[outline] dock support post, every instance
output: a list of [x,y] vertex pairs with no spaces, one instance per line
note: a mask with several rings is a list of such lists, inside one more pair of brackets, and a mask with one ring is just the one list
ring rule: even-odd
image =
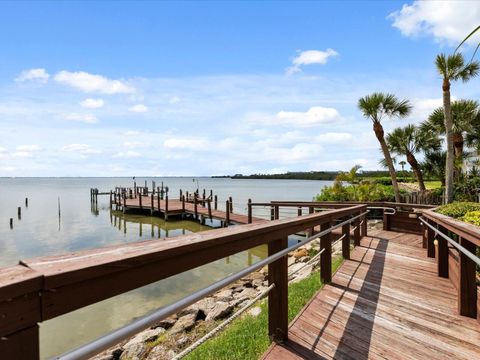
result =
[[160,199],[160,194],[161,193],[157,192],[157,207],[159,212],[161,212],[161,209],[160,204],[161,206]]
[[350,224],[348,223],[342,226],[342,236],[344,236],[342,240],[342,255],[345,260],[351,259],[350,258]]
[[[330,283],[332,279],[332,240],[331,242],[332,235],[330,231],[329,233],[325,235],[320,238],[320,251],[324,250],[320,257],[320,273],[321,281],[325,284]],[[320,229],[321,232],[327,230],[332,226],[332,222],[329,222],[321,224]]]
[[297,212],[297,216],[302,216],[302,207],[298,207]]
[[28,198],[25,198],[25,207],[28,208]]
[[206,198],[206,191],[207,190],[203,189],[203,200],[207,199]]
[[[437,264],[438,272],[438,277],[449,278],[449,269],[448,264],[449,258],[448,241],[443,238],[437,235],[438,249],[438,260]],[[448,233],[447,229],[439,225],[439,231],[447,235]]]
[[110,209],[112,209],[113,201],[113,194],[111,190],[110,191],[110,202],[109,200],[110,205]]
[[[269,292],[268,299],[269,336],[271,340],[280,343],[286,341],[288,337],[288,271],[287,256],[285,256],[268,265],[268,279],[269,285],[275,284],[275,287]],[[288,237],[284,237],[268,243],[268,255],[270,256],[284,249],[288,246]]]
[[18,207],[17,211],[18,219],[21,219],[21,207]]
[[198,213],[197,196],[198,196],[197,193],[194,193],[194,214],[195,220],[198,220]]
[[180,189],[179,192],[179,199],[182,199],[182,189]]
[[252,223],[252,201],[249,197],[247,205],[248,209],[248,222],[249,224]]
[[274,208],[274,219],[277,220],[279,219],[279,207],[277,204]]
[[208,213],[210,220],[212,220],[212,216],[211,201],[209,200],[207,201]]
[[[467,316],[473,318],[477,318],[477,297],[476,274],[476,264],[462,252],[459,252],[459,274],[457,290],[458,292],[458,308],[460,315]],[[476,253],[476,245],[469,241],[462,238],[459,239],[460,244],[470,252],[474,254]]]
[[166,194],[165,197],[165,214],[164,216],[165,220],[168,220],[168,194]]
[[183,213],[185,212],[185,195],[182,195],[182,215],[183,217]]
[[230,204],[228,199],[226,202],[226,212],[225,227],[228,227],[229,226],[230,218]]
[[233,212],[233,200],[231,196],[229,197],[230,211],[232,214]]
[[213,191],[211,188],[210,193],[209,197],[211,201],[213,198]]
[[216,194],[214,197],[214,209],[217,210],[218,208],[218,198]]
[[10,229],[13,229],[13,218],[10,218],[9,225],[10,223]]
[[141,192],[139,195],[139,205],[140,209],[143,209],[142,198],[143,196]]
[[273,204],[270,209],[270,219],[271,221],[275,220],[275,210],[273,206]]
[[135,199],[137,196],[137,190],[136,181],[134,181],[134,191]]
[[151,213],[153,216],[154,208],[154,194],[152,191],[151,196]]

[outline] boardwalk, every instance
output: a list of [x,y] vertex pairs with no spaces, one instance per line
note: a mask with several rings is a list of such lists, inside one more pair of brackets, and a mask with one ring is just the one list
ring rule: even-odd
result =
[[421,248],[421,236],[393,232],[377,231],[370,233],[352,253],[350,260],[345,261],[334,276],[331,284],[325,286],[302,311],[290,326],[289,339],[284,345],[272,345],[262,359],[268,360],[289,359],[425,359],[480,359],[480,322],[457,314],[457,293],[449,279],[438,278],[435,260],[426,257],[426,250]]
[[[130,199],[128,198],[125,200],[126,210],[133,209],[133,210],[144,209],[163,214],[168,213],[168,216],[183,215],[181,214],[195,215],[195,205],[190,202],[185,202],[185,210],[181,201],[178,199],[168,199],[168,211],[166,208],[166,200],[160,200],[160,207],[156,196],[153,199],[153,208],[152,205],[151,196],[142,196],[141,205],[140,204],[140,197]],[[248,216],[231,212],[229,214],[229,222],[236,224],[248,224]],[[225,221],[227,217],[226,211],[211,209],[211,215],[213,219]],[[209,212],[207,207],[203,207],[199,202],[197,205],[197,214],[206,218],[209,218]],[[264,222],[265,220],[260,218],[252,217],[252,223]]]

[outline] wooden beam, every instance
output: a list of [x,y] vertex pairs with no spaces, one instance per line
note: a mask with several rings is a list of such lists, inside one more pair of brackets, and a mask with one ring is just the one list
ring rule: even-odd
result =
[[[434,242],[435,238],[435,232],[431,228],[427,227],[427,256],[430,258],[435,258],[435,246]],[[429,224],[433,225],[432,221],[431,220],[427,220]]]
[[[320,256],[320,275],[321,281],[325,284],[330,283],[332,279],[332,233],[330,232],[320,238],[320,251],[323,251]],[[328,229],[332,226],[332,223],[329,222],[320,224],[320,232],[324,231]]]
[[[269,335],[271,340],[277,342],[281,343],[287,340],[288,336],[288,266],[287,255],[268,265],[268,277],[269,285],[274,284],[276,285],[270,292],[268,298]],[[288,237],[283,237],[273,241],[268,244],[268,255],[270,256],[284,249],[288,246]]]
[[0,339],[0,355],[1,359],[30,360],[37,360],[40,358],[39,345],[39,328],[37,324],[29,327],[15,333],[10,334]]
[[[437,268],[439,277],[448,278],[449,276],[449,270],[448,263],[449,259],[448,250],[448,242],[440,236],[436,237],[438,244],[438,257]],[[448,235],[447,229],[439,225],[439,230],[444,234]]]

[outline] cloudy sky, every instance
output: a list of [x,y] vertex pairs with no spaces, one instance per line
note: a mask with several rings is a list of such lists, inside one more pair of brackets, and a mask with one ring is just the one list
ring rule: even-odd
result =
[[[387,129],[423,120],[434,107],[441,105],[441,80],[432,65],[437,52],[452,52],[457,43],[480,22],[480,2],[469,1],[301,2],[223,2],[137,3],[94,2],[0,3],[0,176],[47,176],[218,175],[222,174],[346,169],[359,163],[367,169],[379,169],[380,152],[369,121],[362,117],[356,106],[358,98],[374,91],[392,92],[400,97],[410,99],[415,107],[410,119],[384,122]],[[466,84],[453,84],[453,96],[479,99],[480,79]]]

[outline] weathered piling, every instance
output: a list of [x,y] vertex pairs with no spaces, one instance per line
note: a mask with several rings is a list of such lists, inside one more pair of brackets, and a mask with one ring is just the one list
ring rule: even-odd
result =
[[168,192],[165,196],[165,220],[168,220]]
[[224,222],[225,227],[228,227],[229,226],[230,218],[230,203],[228,199],[226,202],[226,215],[225,224]]
[[206,198],[206,191],[207,190],[203,189],[203,200],[207,199]]
[[26,197],[25,200],[25,207],[29,208],[28,207],[28,197]]
[[10,222],[10,228],[13,229],[13,218],[10,218],[9,224]]
[[217,210],[218,208],[218,198],[216,194],[214,197],[214,209]]
[[143,209],[142,198],[143,196],[140,192],[139,197],[139,206],[142,210]]
[[207,201],[208,213],[210,220],[212,220],[212,216],[211,201],[209,200]]
[[151,214],[153,214],[154,210],[154,194],[152,191],[151,196]]
[[248,222],[249,224],[252,223],[252,201],[249,197],[247,205],[248,211]]
[[18,218],[20,221],[21,217],[21,207],[18,207],[17,212]]
[[194,216],[197,221],[198,219],[198,213],[197,196],[198,196],[197,193],[194,193]]
[[229,210],[232,214],[233,212],[233,200],[231,196],[230,195],[229,200],[230,207]]

